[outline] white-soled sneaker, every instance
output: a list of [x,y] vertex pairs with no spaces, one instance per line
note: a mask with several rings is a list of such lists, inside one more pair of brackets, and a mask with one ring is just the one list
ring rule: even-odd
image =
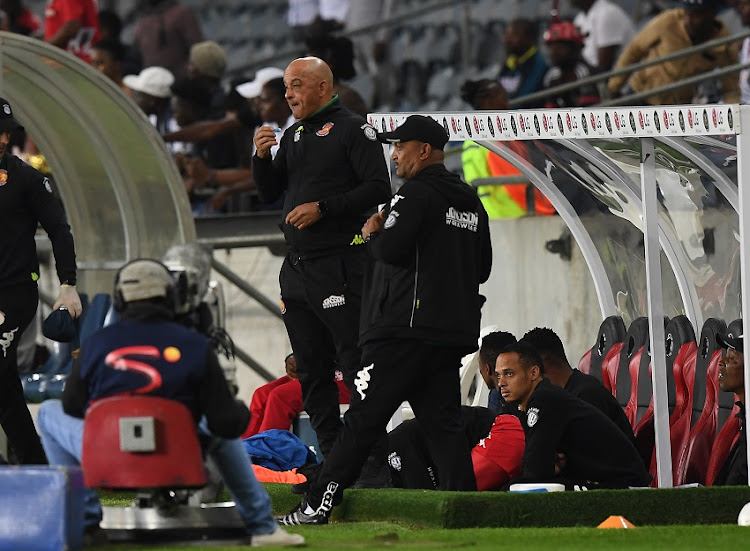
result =
[[278,526],[274,532],[267,534],[253,535],[251,541],[251,547],[295,547],[305,545],[305,539],[302,535],[290,533],[283,529],[281,526]]

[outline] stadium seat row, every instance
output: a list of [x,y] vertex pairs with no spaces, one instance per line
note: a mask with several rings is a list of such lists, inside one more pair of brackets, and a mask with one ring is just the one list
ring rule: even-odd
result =
[[[670,320],[665,317],[666,370],[673,480],[674,486],[693,483],[711,485],[739,433],[739,421],[736,417],[735,395],[719,391],[718,376],[722,350],[717,343],[715,334],[727,332],[735,335],[741,333],[742,321],[737,319],[727,326],[723,320],[712,318],[705,321],[698,341],[691,323],[685,315],[679,315]],[[654,410],[652,386],[648,318],[635,319],[627,330],[620,316],[610,316],[599,327],[596,343],[579,361],[579,369],[596,377],[611,391],[623,408],[633,428],[640,452],[656,482],[656,467],[654,427]]]

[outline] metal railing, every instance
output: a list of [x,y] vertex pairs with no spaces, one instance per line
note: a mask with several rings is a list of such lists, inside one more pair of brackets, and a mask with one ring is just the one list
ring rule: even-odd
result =
[[[741,40],[750,36],[750,30],[746,30],[730,36],[708,41],[704,43],[668,54],[659,58],[644,61],[625,67],[598,74],[517,98],[510,101],[511,106],[516,107],[589,85],[595,85],[616,76],[633,73],[642,69],[678,59],[719,46]],[[615,99],[605,101],[600,105],[624,105],[629,101],[633,101],[682,87],[713,78],[718,73],[710,71],[659,88],[645,91]],[[722,75],[741,70],[748,65],[731,65],[731,70],[720,69]],[[709,75],[704,78],[697,78],[705,75]],[[692,82],[682,85],[689,80]]]

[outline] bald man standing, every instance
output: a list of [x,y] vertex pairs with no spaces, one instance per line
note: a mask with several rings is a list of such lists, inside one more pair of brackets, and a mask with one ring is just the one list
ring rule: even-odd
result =
[[[272,203],[285,193],[282,227],[287,247],[287,254],[280,272],[281,309],[297,364],[297,372],[302,388],[304,405],[316,432],[323,455],[327,455],[340,430],[338,390],[334,380],[334,369],[338,363],[350,390],[360,366],[359,330],[363,275],[367,256],[360,229],[376,207],[390,199],[389,175],[382,147],[373,128],[361,117],[343,107],[333,92],[333,77],[329,66],[319,58],[307,57],[293,60],[284,72],[286,99],[296,121],[281,136],[277,128],[261,126],[254,137],[256,152],[253,158],[253,172],[261,201]],[[272,158],[270,148],[279,143],[278,153]],[[382,469],[387,470],[383,456]]]

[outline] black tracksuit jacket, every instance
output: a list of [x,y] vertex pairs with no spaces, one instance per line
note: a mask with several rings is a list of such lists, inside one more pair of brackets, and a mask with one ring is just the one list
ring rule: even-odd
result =
[[39,269],[35,239],[37,227],[40,222],[52,244],[58,278],[60,282],[76,285],[76,266],[74,242],[61,201],[52,192],[48,179],[41,173],[14,156],[6,153],[0,159],[0,253],[0,287],[7,287],[19,284],[33,284],[38,279]]
[[566,466],[560,476],[567,480],[586,485],[590,489],[599,486],[607,488],[634,486],[647,486],[651,480],[635,447],[625,434],[600,410],[563,389],[554,385],[547,379],[543,379],[534,390],[527,403],[526,415],[520,415],[526,436],[522,475],[510,482],[552,482],[556,480],[554,472],[556,453],[565,453]]
[[[390,193],[388,170],[382,146],[377,140],[375,130],[362,118],[340,105],[336,96],[331,102],[307,118],[292,125],[284,132],[275,160],[253,157],[253,174],[261,200],[269,204],[277,199],[286,191],[281,225],[288,248],[302,255],[318,256],[327,252],[339,252],[349,247],[362,244],[361,229],[369,214],[374,208],[388,200]],[[325,216],[312,226],[301,230],[283,222],[289,212],[300,204],[325,200],[328,210]]]
[[480,323],[480,308],[485,299],[479,293],[479,284],[489,279],[492,261],[492,252],[487,214],[475,190],[440,164],[426,167],[405,183],[393,197],[388,205],[383,230],[372,235],[368,245],[375,264],[365,275],[360,342],[386,338],[417,339],[434,344],[458,347],[470,352],[477,349]]

